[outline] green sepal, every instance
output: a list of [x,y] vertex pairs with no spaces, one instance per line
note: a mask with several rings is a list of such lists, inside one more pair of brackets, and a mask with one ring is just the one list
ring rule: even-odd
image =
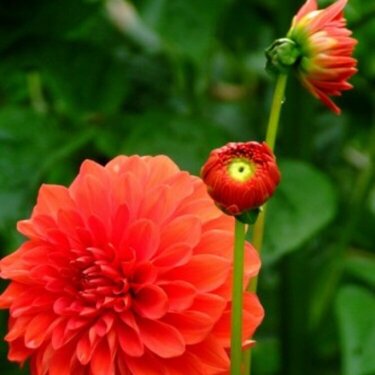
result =
[[255,223],[257,219],[259,214],[262,210],[261,206],[257,208],[253,209],[244,212],[239,215],[236,215],[235,218],[241,222],[245,224],[251,224],[251,225]]
[[296,43],[292,39],[286,38],[281,38],[274,41],[265,51],[267,59],[266,70],[270,72],[279,74],[280,73],[284,74],[289,72],[290,69],[297,64],[301,55],[300,49]]

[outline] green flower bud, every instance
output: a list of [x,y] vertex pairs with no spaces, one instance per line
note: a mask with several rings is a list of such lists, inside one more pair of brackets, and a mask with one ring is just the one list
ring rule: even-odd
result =
[[293,67],[298,61],[301,55],[301,51],[297,44],[292,40],[288,38],[281,38],[274,41],[271,46],[266,49],[265,53],[267,58],[267,62],[266,69],[272,72],[281,73],[287,73],[291,67]]

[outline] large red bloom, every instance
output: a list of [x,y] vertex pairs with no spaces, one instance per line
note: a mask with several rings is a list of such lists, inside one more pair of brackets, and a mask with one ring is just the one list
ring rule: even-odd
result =
[[300,57],[296,66],[300,80],[307,89],[333,111],[339,115],[340,110],[329,97],[341,95],[342,91],[351,89],[352,85],[347,82],[350,77],[357,72],[356,65],[356,61],[352,56],[354,48],[357,42],[351,35],[351,31],[345,27],[346,21],[343,15],[343,10],[348,0],[339,0],[330,6],[319,11],[317,5],[317,0],[307,0],[293,19],[292,25],[287,37],[295,42],[300,51]]
[[[12,281],[0,298],[0,308],[10,308],[9,330],[6,339],[10,347],[8,359],[22,363],[29,358],[32,375],[211,375],[225,373],[229,366],[231,283],[233,233],[233,219],[224,215],[212,203],[201,180],[179,170],[171,160],[164,156],[153,157],[119,156],[103,167],[91,161],[84,161],[78,176],[69,188],[55,185],[43,185],[40,190],[37,203],[29,220],[19,222],[18,228],[28,239],[18,250],[0,261],[1,277]],[[255,295],[244,292],[244,340],[250,338],[263,316],[263,311]],[[251,277],[257,274],[260,262],[255,250],[247,243],[244,289]]]
[[252,141],[248,142],[229,143],[222,147],[212,151],[201,172],[202,177],[207,186],[208,192],[217,205],[227,214],[236,216],[263,205],[270,197],[274,192],[280,180],[281,176],[273,153],[266,143],[260,143]]

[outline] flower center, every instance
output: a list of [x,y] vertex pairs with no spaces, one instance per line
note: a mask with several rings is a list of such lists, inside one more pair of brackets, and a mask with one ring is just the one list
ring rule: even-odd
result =
[[242,158],[237,158],[232,160],[228,166],[228,172],[230,177],[236,181],[243,183],[246,182],[251,179],[255,172],[256,168],[256,166],[250,160]]
[[73,279],[76,291],[81,300],[90,305],[95,305],[96,309],[105,308],[111,308],[118,312],[128,310],[132,302],[132,294],[130,282],[117,265],[104,257],[97,254],[100,250],[93,248],[87,248],[83,254],[70,262],[75,270],[75,276]]

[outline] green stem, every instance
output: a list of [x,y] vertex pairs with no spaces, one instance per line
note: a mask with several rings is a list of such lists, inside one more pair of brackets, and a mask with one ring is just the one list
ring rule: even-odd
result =
[[[263,242],[263,237],[265,224],[266,206],[263,206],[261,213],[259,215],[254,227],[252,238],[252,243],[255,249],[260,253],[262,248]],[[252,280],[251,287],[250,291],[256,292],[257,286],[257,277],[256,277]]]
[[[266,137],[266,142],[271,149],[274,150],[278,128],[282,105],[283,104],[287,80],[287,74],[280,74],[277,80],[272,103],[271,111],[268,123]],[[254,227],[252,238],[252,243],[255,249],[260,253],[262,248],[263,243],[265,222],[266,206],[263,206],[263,209],[260,213]],[[251,366],[251,350],[249,349],[244,355],[244,374],[250,374]],[[249,285],[249,291],[256,293],[258,280],[257,275]]]
[[277,80],[273,98],[270,116],[269,119],[266,136],[266,142],[272,150],[274,149],[278,128],[279,121],[281,110],[282,105],[284,101],[285,90],[287,81],[287,74],[280,74]]
[[232,308],[231,323],[232,327],[231,338],[231,375],[241,375],[242,357],[242,320],[243,298],[244,251],[245,239],[245,225],[238,220],[235,220],[235,231],[234,254],[233,284],[232,299]]

